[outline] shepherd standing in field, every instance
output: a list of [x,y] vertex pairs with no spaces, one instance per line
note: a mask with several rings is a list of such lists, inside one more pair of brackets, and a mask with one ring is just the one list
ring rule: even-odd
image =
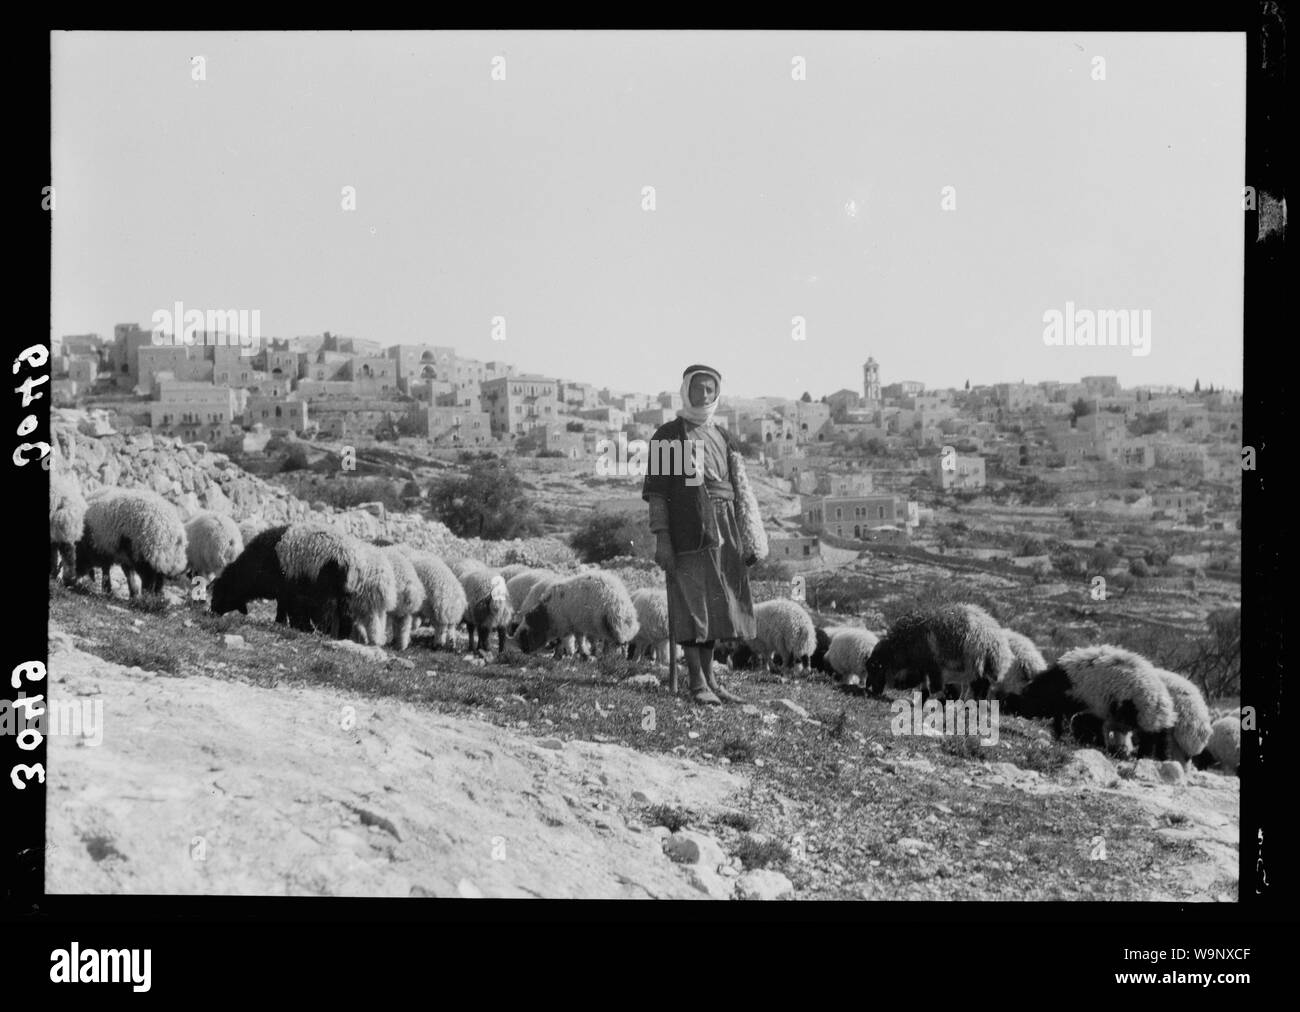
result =
[[684,372],[681,387],[682,409],[654,433],[642,496],[649,504],[650,528],[657,538],[655,561],[665,572],[671,622],[671,640],[682,645],[690,679],[689,688],[694,702],[713,705],[744,701],[720,686],[711,668],[715,640],[752,639],[756,630],[747,568],[766,555],[766,542],[754,497],[748,485],[736,440],[727,429],[712,422],[720,397],[720,373],[704,365],[692,365]]

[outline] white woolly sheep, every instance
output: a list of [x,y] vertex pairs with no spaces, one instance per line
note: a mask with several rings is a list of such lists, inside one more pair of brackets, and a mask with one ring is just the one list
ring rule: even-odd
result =
[[53,471],[50,475],[50,522],[51,578],[57,578],[61,561],[63,570],[63,582],[69,586],[75,583],[77,571],[76,562],[76,546],[83,536],[87,503],[82,494],[79,481],[73,472]]
[[[543,594],[555,584],[567,578],[561,574],[544,570],[533,570],[518,575],[506,585],[511,597],[513,616],[507,628],[508,637],[514,639],[519,622],[526,613],[536,606]],[[570,657],[576,654],[586,656],[586,642],[580,637],[569,635],[557,639],[555,646],[555,658]],[[527,586],[527,591],[515,604],[520,586]]]
[[508,586],[512,578],[517,575],[533,568],[525,564],[519,563],[514,563],[502,567],[499,571],[502,578],[506,581]]
[[923,696],[942,691],[947,684],[961,684],[963,696],[969,691],[978,698],[986,695],[991,685],[999,680],[1012,662],[1012,654],[1005,633],[997,622],[983,609],[975,605],[959,603],[911,611],[896,620],[868,658],[866,688],[877,696],[887,685],[901,690],[921,686]]
[[229,516],[212,512],[200,512],[184,525],[187,542],[187,562],[191,576],[200,576],[210,580],[218,575],[243,552],[244,544],[239,528]]
[[766,668],[771,661],[793,668],[798,665],[805,673],[809,671],[811,657],[816,647],[816,636],[814,624],[807,610],[800,604],[788,598],[777,598],[757,604],[753,610],[756,632],[746,643],[756,656],[760,666]]
[[667,594],[664,589],[640,588],[630,593],[638,624],[638,631],[629,646],[628,659],[635,660],[639,653],[643,659],[647,653],[652,660],[668,664],[670,657],[668,650],[676,645],[670,643],[671,636],[669,627]]
[[398,581],[391,558],[386,549],[380,548],[361,542],[356,544],[358,563],[348,571],[344,604],[344,612],[352,622],[352,635],[356,641],[382,647],[387,641],[387,617],[398,609]]
[[448,563],[449,567],[455,576],[459,579],[463,579],[466,574],[474,570],[486,570],[489,568],[482,561],[472,557],[463,557],[458,559],[453,560]]
[[560,575],[543,569],[536,569],[524,568],[508,576],[504,570],[500,575],[505,580],[512,607],[517,617],[520,613],[524,602],[535,585],[546,578],[557,579]]
[[389,638],[397,650],[405,650],[409,645],[414,618],[425,605],[426,593],[423,582],[405,548],[396,544],[379,547],[380,552],[387,556],[395,577],[397,594],[396,607],[388,613]]
[[878,637],[866,629],[851,627],[840,627],[833,631],[827,630],[830,640],[826,653],[826,661],[838,683],[845,686],[859,686],[866,677],[866,663],[878,643]]
[[1027,636],[1008,628],[1004,629],[1013,660],[997,686],[999,697],[1011,694],[1022,692],[1031,680],[1047,669],[1048,665],[1036,646]]
[[497,572],[481,566],[477,568],[471,567],[460,579],[466,598],[464,621],[468,630],[470,651],[486,649],[490,632],[497,631],[497,653],[503,652],[508,626],[514,616],[505,582]]
[[77,547],[77,575],[86,575],[94,565],[102,568],[105,593],[111,593],[110,568],[115,563],[121,566],[126,577],[130,596],[134,598],[142,592],[160,593],[165,579],[181,577],[187,567],[185,531],[176,508],[159,494],[150,491],[114,489],[92,497],[87,504],[84,533]]
[[1211,726],[1211,733],[1206,747],[1197,759],[1197,765],[1203,769],[1212,762],[1217,762],[1227,773],[1237,773],[1240,765],[1241,737],[1241,717],[1239,712],[1218,718]]
[[[284,598],[283,604],[293,628],[309,630],[313,621],[335,638],[349,638],[355,611],[350,605],[349,599],[357,585],[362,549],[368,547],[349,535],[320,524],[291,524],[280,538],[274,549],[282,574]],[[388,608],[384,606],[378,615],[381,626]],[[372,610],[361,609],[368,620],[374,617]]]
[[445,647],[451,644],[455,628],[463,619],[467,603],[464,588],[446,564],[437,555],[426,551],[414,550],[408,552],[408,556],[425,590],[425,603],[418,616],[420,620],[432,627],[438,647]]
[[1175,726],[1176,714],[1171,695],[1152,664],[1136,653],[1111,645],[1075,648],[1061,655],[1057,662],[1032,680],[1022,692],[1006,695],[1002,705],[1005,712],[1032,717],[1052,717],[1055,736],[1061,737],[1066,719],[1083,711],[1091,724],[1100,721],[1104,741],[1120,741],[1128,751],[1130,735],[1137,734],[1141,748],[1153,752],[1159,760],[1165,757],[1167,734]]
[[615,573],[592,569],[558,581],[541,593],[537,603],[524,614],[516,628],[515,641],[525,654],[555,639],[571,635],[588,637],[593,646],[600,640],[607,647],[625,647],[638,633],[637,613],[625,584]]
[[1176,720],[1167,747],[1171,758],[1184,764],[1204,750],[1211,737],[1212,723],[1208,707],[1200,689],[1184,676],[1158,667],[1156,671],[1169,693],[1174,706]]

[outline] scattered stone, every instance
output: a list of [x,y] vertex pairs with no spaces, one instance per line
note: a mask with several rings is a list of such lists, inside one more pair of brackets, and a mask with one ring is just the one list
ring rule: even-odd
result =
[[431,890],[418,885],[412,885],[408,894],[409,897],[417,897],[436,898],[437,894]]
[[247,646],[246,642],[241,635],[228,633],[223,635],[223,643],[226,648],[242,648]]
[[658,676],[651,674],[641,674],[630,677],[624,681],[625,685],[644,688],[656,689],[660,688],[661,684]]
[[1133,773],[1134,779],[1149,783],[1159,783],[1162,778],[1159,765],[1154,759],[1144,758],[1136,762]]
[[883,756],[886,750],[883,745],[877,742],[873,742],[870,747],[871,754],[876,757]]
[[699,865],[710,872],[715,872],[717,868],[727,862],[727,858],[720,845],[713,839],[705,834],[689,830],[680,830],[666,839],[663,845],[665,854],[676,863]]
[[700,737],[700,733],[695,731],[689,731],[686,736],[690,739],[697,739]]
[[1081,749],[1077,750],[1061,772],[1064,779],[1096,784],[1103,787],[1114,787],[1118,782],[1119,778],[1115,767],[1109,759],[1096,749]]
[[760,869],[747,872],[739,877],[736,884],[736,895],[738,899],[749,900],[775,900],[792,898],[794,891],[793,884],[782,874],[770,869]]
[[897,841],[897,847],[905,853],[916,853],[922,851],[934,850],[933,845],[920,839],[904,837]]
[[751,704],[744,704],[741,708],[741,712],[751,716],[762,716],[762,710],[757,705]]
[[656,791],[648,792],[644,790],[639,790],[632,791],[631,798],[634,803],[649,806],[662,803],[663,799]]
[[412,671],[415,667],[415,663],[408,658],[398,657],[393,657],[391,662],[399,666]]
[[553,750],[559,750],[563,748],[563,744],[560,740],[552,738],[541,739],[535,742],[538,747]]
[[781,708],[794,715],[801,718],[809,718],[810,714],[806,709],[788,698],[781,698],[772,703],[773,707]]
[[1185,769],[1181,763],[1174,761],[1165,761],[1160,764],[1159,769],[1159,775],[1164,782],[1174,784],[1181,784],[1185,782],[1187,778]]

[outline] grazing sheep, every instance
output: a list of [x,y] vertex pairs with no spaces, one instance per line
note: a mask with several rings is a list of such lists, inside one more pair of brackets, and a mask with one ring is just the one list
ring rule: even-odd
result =
[[878,638],[868,630],[850,627],[835,630],[826,653],[826,659],[837,683],[847,687],[858,687],[865,678],[867,661],[878,642]]
[[[399,609],[399,590],[398,579],[388,548],[377,547],[357,541],[354,548],[357,558],[356,564],[348,570],[342,612],[351,622],[351,635],[358,642],[381,646],[387,642],[387,621],[390,614]],[[411,576],[419,583],[412,566]],[[409,621],[406,635],[409,642]]]
[[630,593],[637,620],[638,630],[628,647],[628,660],[635,660],[639,652],[642,657],[649,653],[651,660],[668,663],[671,655],[667,651],[676,646],[670,642],[667,594],[664,589],[642,588]]
[[462,579],[469,572],[475,570],[487,570],[488,568],[485,563],[472,557],[464,557],[454,560],[447,564],[453,573],[458,579]]
[[805,673],[809,670],[810,658],[816,647],[815,628],[806,608],[789,598],[777,598],[757,604],[753,609],[756,631],[755,636],[747,644],[757,657],[761,666],[767,668],[770,658],[778,663],[792,668],[798,665]]
[[1102,739],[1127,744],[1129,736],[1137,733],[1141,747],[1149,746],[1158,759],[1164,759],[1166,735],[1176,724],[1176,713],[1170,693],[1150,662],[1135,653],[1109,644],[1068,650],[1053,665],[1033,679],[1022,692],[1007,695],[1002,704],[1003,711],[1031,717],[1052,717],[1055,736],[1060,739],[1066,719],[1082,711],[1088,715],[1079,722],[1094,738],[1097,720],[1102,722]]
[[258,533],[247,543],[242,553],[222,571],[210,586],[210,610],[219,616],[236,609],[247,616],[247,603],[254,599],[276,599],[278,605],[276,621],[285,624],[289,615],[287,590],[276,548],[289,526],[281,524]]
[[360,562],[362,543],[348,535],[320,524],[291,524],[276,545],[275,550],[283,580],[282,606],[294,628],[310,631],[312,621],[336,639],[350,636],[353,613],[346,605],[356,582],[356,571]]
[[534,568],[521,563],[514,563],[502,567],[499,571],[503,579],[509,584],[512,578],[517,575]]
[[1211,719],[1208,707],[1200,689],[1185,677],[1170,671],[1157,668],[1156,672],[1169,692],[1174,706],[1176,719],[1167,748],[1171,758],[1186,765],[1189,760],[1203,751],[1210,739],[1212,731]]
[[880,641],[868,660],[866,688],[876,696],[888,685],[899,690],[921,686],[923,697],[943,691],[946,684],[958,683],[978,698],[985,696],[991,685],[999,680],[1012,662],[1012,653],[1004,631],[988,613],[978,606],[969,604],[949,604],[907,613],[898,619]]
[[425,590],[425,603],[419,614],[420,619],[433,628],[438,647],[450,646],[455,627],[462,621],[467,603],[464,588],[446,564],[433,553],[425,551],[411,551],[408,556]]
[[460,578],[467,602],[463,618],[468,630],[470,652],[475,650],[477,634],[477,649],[486,650],[489,632],[497,631],[497,651],[499,655],[504,649],[507,628],[513,617],[513,611],[505,582],[497,572],[481,566],[477,568],[472,567]]
[[86,575],[95,565],[102,569],[105,592],[111,594],[110,567],[115,563],[121,566],[126,577],[130,596],[135,599],[141,592],[160,593],[165,579],[181,577],[187,567],[185,531],[175,507],[161,496],[151,491],[115,489],[92,497],[88,503],[85,516],[85,530],[76,550],[77,576]]
[[508,577],[503,570],[501,576],[506,582],[508,594],[516,617],[520,615],[524,602],[535,585],[548,579],[552,581],[559,578],[559,574],[541,569],[521,569]]
[[1004,629],[1013,660],[997,686],[997,693],[999,697],[1023,691],[1030,681],[1047,669],[1048,665],[1036,646],[1029,638],[1020,633],[1010,629]]
[[405,650],[409,645],[414,618],[425,605],[426,593],[424,585],[407,552],[401,545],[379,546],[379,551],[387,557],[396,579],[397,601],[395,609],[390,611],[387,618],[389,629],[388,637],[397,650]]
[[1227,773],[1237,773],[1240,765],[1241,731],[1241,716],[1239,712],[1218,718],[1211,726],[1211,732],[1207,745],[1195,759],[1197,768],[1204,769],[1216,761]]
[[200,576],[210,580],[218,575],[241,554],[244,545],[239,528],[230,517],[212,512],[201,512],[184,525],[187,542],[187,562],[191,576]]
[[844,629],[861,628],[856,626],[830,626],[815,628],[816,642],[816,647],[810,659],[810,667],[814,670],[833,676],[834,672],[826,658],[826,653],[829,648],[831,641],[837,632]]
[[75,583],[77,573],[76,556],[76,546],[83,536],[87,504],[82,494],[79,481],[74,473],[58,471],[50,474],[50,522],[51,578],[57,578],[62,563],[64,583],[70,586]]
[[[516,634],[519,622],[526,613],[536,606],[543,594],[555,584],[567,578],[559,573],[539,570],[517,575],[507,586],[510,592],[513,612],[512,619],[507,628],[507,636],[513,640]],[[555,650],[554,655],[557,659],[576,655],[587,656],[585,640],[572,634],[553,640]],[[529,588],[516,605],[515,595],[521,584]],[[512,590],[511,583],[516,584]]]
[[554,639],[571,635],[588,637],[593,647],[599,640],[610,646],[623,647],[637,635],[638,625],[636,609],[623,581],[615,574],[593,569],[556,582],[540,594],[539,599],[524,615],[516,628],[515,641],[524,653],[530,652]]

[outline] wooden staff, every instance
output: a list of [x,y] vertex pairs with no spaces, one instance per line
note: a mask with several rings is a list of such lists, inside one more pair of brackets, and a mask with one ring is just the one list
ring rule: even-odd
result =
[[673,595],[668,584],[671,579],[671,574],[666,574],[667,606],[669,633],[668,643],[669,647],[669,674],[670,692],[675,696],[678,692],[678,676],[676,652],[676,643],[674,637],[673,610]]

